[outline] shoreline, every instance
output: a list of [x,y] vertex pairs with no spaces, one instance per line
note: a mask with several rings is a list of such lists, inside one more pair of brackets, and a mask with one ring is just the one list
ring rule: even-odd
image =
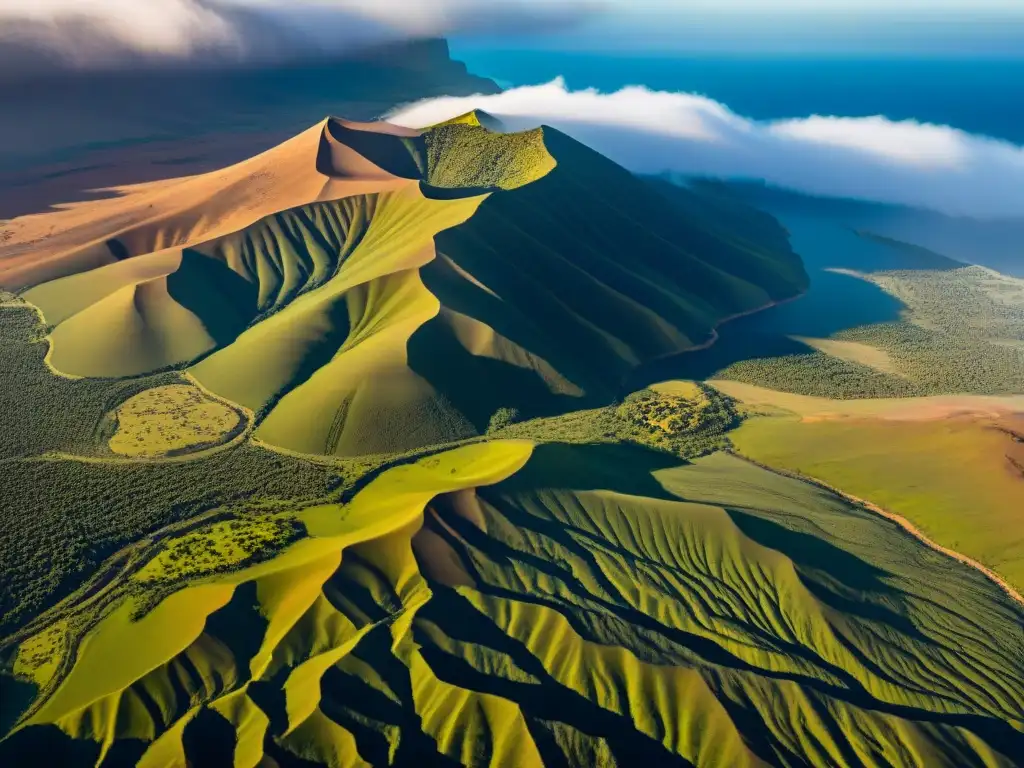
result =
[[933,550],[938,552],[980,572],[1021,608],[1024,609],[1024,596],[996,572],[971,557],[943,546],[929,538],[906,517],[887,510],[869,501],[855,496],[816,478],[800,473],[778,468],[765,464],[736,451],[729,451],[736,457],[753,465],[780,475],[811,484],[872,512],[896,524],[906,533]]
[[[656,356],[642,362],[627,373],[619,385],[623,387],[630,386],[637,373],[653,365],[696,352],[704,351],[710,348],[719,341],[721,328],[728,323],[764,312],[777,307],[799,300],[807,295],[806,289],[795,295],[784,299],[773,300],[764,305],[721,318],[713,326],[707,339],[698,345]],[[651,384],[660,383],[677,379],[662,379],[658,381],[652,381]]]

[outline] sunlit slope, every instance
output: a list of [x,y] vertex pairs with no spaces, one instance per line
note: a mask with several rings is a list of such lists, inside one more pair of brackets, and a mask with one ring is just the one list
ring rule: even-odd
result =
[[[257,413],[257,440],[303,454],[365,455],[407,450],[483,433],[500,410],[528,419],[606,403],[618,394],[626,374],[645,361],[711,341],[714,326],[731,315],[753,311],[803,290],[806,276],[777,225],[763,238],[729,234],[723,214],[683,205],[589,149],[548,128],[509,135],[493,131],[476,114],[420,133],[381,123],[361,124],[331,119],[303,137],[303,151],[280,156],[323,180],[319,200],[294,207],[291,193],[260,200],[260,210],[284,206],[228,233],[218,221],[235,193],[219,191],[207,215],[177,234],[166,216],[109,232],[103,242],[110,257],[99,266],[79,270],[76,257],[45,251],[70,271],[24,292],[51,325],[51,367],[71,376],[117,378],[187,367],[208,390]],[[212,239],[198,239],[199,232],[218,232]],[[101,217],[95,231],[114,224]]]
[[36,755],[101,754],[163,766],[216,755],[222,764],[255,766],[265,754],[288,766],[297,758],[321,765],[703,765],[1011,766],[1024,747],[1022,610],[980,574],[929,549],[890,523],[815,487],[777,476],[721,453],[688,466],[639,448],[497,443],[442,454],[383,474],[344,507],[315,508],[300,515],[310,534],[264,565],[192,583],[168,597],[136,624],[127,621],[131,606],[116,609],[87,635],[69,677],[45,687],[57,664],[32,640],[17,662],[45,688],[43,698],[1,750],[39,750]]
[[[7,238],[0,248],[0,287],[17,291],[54,279],[169,248],[188,247],[247,227],[270,214],[316,202],[398,187],[419,176],[400,177],[410,164],[397,162],[384,169],[337,139],[355,133],[367,133],[365,125],[329,119],[261,155],[223,170],[192,177],[119,188],[114,198],[66,206],[53,212],[22,217],[6,223]],[[416,133],[390,126],[386,127],[399,142]]]
[[557,161],[546,145],[545,131],[540,128],[515,134],[493,132],[486,127],[477,113],[471,113],[454,121],[434,127],[425,134],[425,147],[430,184],[446,188],[496,188],[505,190],[516,189],[541,179],[555,169]]
[[[215,712],[231,721],[240,736],[235,765],[255,765],[263,752],[264,731],[282,726],[276,736],[285,741],[301,726],[317,728],[321,678],[368,634],[393,632],[396,643],[409,629],[417,605],[430,596],[417,572],[409,541],[421,523],[424,507],[434,495],[499,481],[522,467],[531,454],[532,444],[516,440],[469,447],[393,469],[374,480],[348,504],[309,508],[296,516],[309,534],[270,561],[231,574],[196,580],[146,609],[147,594],[158,598],[182,573],[172,545],[159,550],[149,566],[123,577],[126,600],[113,608],[82,638],[64,638],[68,621],[24,643],[14,661],[15,672],[44,691],[22,723],[23,732],[0,747],[0,755],[18,756],[27,748],[42,758],[92,763],[106,759],[156,766],[185,765],[184,746],[191,744],[189,724],[197,720],[199,731]],[[25,686],[4,686],[4,712],[23,711],[29,700],[20,698]],[[95,743],[72,745],[52,738],[52,724],[76,740]],[[199,748],[207,759],[225,745],[205,741]],[[306,738],[300,734],[291,738],[300,753]],[[379,616],[381,605],[396,609],[396,615]],[[65,678],[59,673],[66,659],[73,664]],[[77,648],[72,661],[67,655],[67,642]],[[345,750],[345,741],[323,746]]]

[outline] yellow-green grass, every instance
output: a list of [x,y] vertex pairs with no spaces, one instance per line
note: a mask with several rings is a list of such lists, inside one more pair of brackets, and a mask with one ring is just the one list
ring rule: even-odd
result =
[[[219,567],[233,565],[228,560],[245,555],[238,532],[221,523],[164,544],[161,553],[140,571],[124,575],[127,597],[82,638],[77,639],[74,665],[65,680],[44,680],[45,673],[57,673],[69,648],[50,641],[52,628],[22,644],[15,665],[29,671],[45,693],[26,724],[54,723],[70,735],[98,742],[104,755],[116,738],[132,737],[152,741],[174,722],[155,722],[138,697],[151,695],[161,702],[166,716],[190,718],[192,702],[227,693],[252,675],[258,679],[272,663],[277,644],[285,641],[295,622],[322,597],[320,589],[342,562],[342,551],[361,542],[384,539],[415,524],[432,495],[498,481],[525,464],[533,445],[523,441],[505,441],[471,446],[393,469],[381,475],[345,506],[335,504],[311,508],[299,514],[309,534],[286,548],[274,559],[226,574],[203,577],[204,561],[176,563],[170,554],[193,550],[206,536],[214,555],[227,558]],[[138,588],[174,577],[191,580],[138,619],[141,594]],[[240,614],[238,626],[212,628],[207,618],[231,603]],[[182,701],[171,679],[180,674],[182,664],[195,666],[184,686],[195,686]],[[253,659],[232,659],[235,641],[257,653]],[[332,632],[327,616],[324,625],[315,627],[316,632]],[[401,563],[380,563],[386,570]],[[44,659],[46,649],[55,655]]]
[[[772,352],[754,324],[733,338],[729,361],[714,376],[801,394],[841,399],[903,397],[950,394],[969,394],[1002,396],[1022,394],[1024,363],[1019,344],[1024,335],[1024,282],[979,266],[941,267],[936,269],[908,269],[865,273],[844,269],[826,270],[870,283],[880,291],[872,295],[879,308],[889,305],[883,320],[862,324],[870,315],[849,319],[849,325],[827,338],[790,337],[815,351],[806,354],[775,339]],[[817,324],[820,320],[809,316],[800,320],[794,315],[783,323]],[[838,306],[855,300],[841,292],[833,298]],[[871,289],[867,289],[862,310],[871,312]],[[844,291],[854,287],[848,279]]]
[[111,450],[120,455],[137,458],[151,458],[179,454],[218,444],[228,439],[244,425],[243,417],[237,409],[207,396],[197,387],[185,385],[170,385],[147,390],[133,397],[119,407],[116,412],[117,430],[109,442]]
[[0,309],[0,484],[3,488],[0,519],[0,572],[3,576],[0,592],[0,644],[97,575],[97,570],[111,555],[169,526],[200,516],[211,508],[258,505],[282,500],[291,505],[322,497],[366,470],[351,464],[326,466],[263,449],[240,438],[212,449],[168,459],[142,460],[115,455],[107,445],[117,424],[109,417],[119,406],[145,390],[190,382],[178,373],[168,373],[132,379],[75,379],[54,375],[45,365],[46,329],[33,309],[25,305]]
[[482,125],[474,112],[460,120],[434,127],[425,134],[428,157],[428,180],[433,185],[446,188],[515,189],[534,182],[547,175],[556,167],[556,161],[546,147],[543,128],[516,134],[501,134],[492,132]]
[[668,434],[691,432],[699,428],[704,420],[703,416],[712,403],[708,393],[695,382],[679,380],[656,384],[649,388],[659,396],[639,404],[637,416],[648,425]]
[[483,433],[499,409],[514,409],[530,419],[611,402],[624,376],[642,362],[704,343],[719,320],[795,294],[807,280],[796,256],[776,242],[766,246],[728,230],[729,215],[678,195],[671,199],[595,152],[550,129],[507,135],[469,124],[442,125],[417,138],[351,128],[332,121],[325,127],[325,141],[350,160],[401,158],[411,174],[410,154],[422,137],[427,154],[422,188],[406,180],[385,190],[304,205],[264,217],[243,229],[181,249],[172,233],[159,234],[153,253],[124,252],[121,258],[33,288],[26,296],[38,304],[52,327],[50,363],[58,372],[85,377],[133,377],[156,370],[187,369],[205,389],[256,413],[254,436],[265,444],[303,455],[367,456],[443,444]]
[[0,756],[79,749],[90,764],[101,754],[150,766],[181,765],[218,754],[225,765],[250,765],[299,757],[314,764],[637,765],[757,766],[786,764],[892,766],[1011,766],[1024,740],[1019,694],[1024,688],[1024,661],[1020,654],[1022,610],[981,574],[932,550],[891,522],[819,488],[769,472],[723,453],[687,465],[639,448],[498,441],[449,451],[386,471],[346,503],[300,511],[308,533],[269,560],[232,573],[194,579],[134,621],[135,597],[115,608],[72,646],[79,649],[71,671],[43,685],[44,672],[60,666],[39,651],[49,640],[23,644],[44,692],[20,729],[0,745]]
[[904,517],[935,543],[971,558],[994,570],[1019,591],[1024,591],[1024,472],[1013,465],[1010,458],[1024,459],[1020,444],[998,426],[1021,431],[1024,418],[947,417],[936,420],[906,420],[859,418],[806,420],[795,416],[781,415],[749,418],[740,429],[730,434],[737,451],[762,463],[812,477]]
[[140,582],[177,582],[232,568],[252,559],[262,551],[275,547],[280,548],[295,531],[296,521],[293,513],[251,514],[237,519],[219,522],[168,542],[163,550],[135,574],[134,579]]

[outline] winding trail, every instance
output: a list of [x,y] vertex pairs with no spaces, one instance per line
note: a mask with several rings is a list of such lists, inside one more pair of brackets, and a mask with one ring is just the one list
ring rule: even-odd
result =
[[835,495],[881,516],[895,523],[907,533],[930,548],[980,572],[996,585],[1012,600],[1024,608],[1024,597],[1011,585],[995,572],[976,560],[939,544],[929,538],[909,520],[902,516],[884,509],[869,501],[852,495],[838,488],[813,477],[768,465],[737,452],[731,452],[734,456],[751,464],[774,473],[814,485]]

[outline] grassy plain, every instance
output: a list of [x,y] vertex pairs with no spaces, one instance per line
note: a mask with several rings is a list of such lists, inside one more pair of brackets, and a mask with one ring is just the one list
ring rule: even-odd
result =
[[[737,451],[765,464],[814,478],[906,518],[936,543],[972,558],[997,572],[1019,591],[1024,591],[1024,446],[1014,435],[1024,433],[1024,417],[993,413],[991,403],[937,401],[891,402],[849,410],[841,416],[845,403],[826,408],[804,408],[805,415],[752,416],[730,436]],[[975,407],[990,415],[957,415]]]
[[715,373],[716,377],[802,394],[835,398],[861,398],[909,397],[947,393],[997,395],[1020,394],[1024,389],[1024,282],[978,266],[936,270],[893,270],[864,273],[833,269],[877,287],[904,305],[901,320],[843,328],[826,338],[791,337],[816,351],[809,353],[793,352],[772,357],[761,357],[755,352]]
[[109,443],[111,450],[120,455],[138,458],[151,458],[192,452],[223,443],[244,428],[246,417],[237,409],[207,396],[196,386],[172,385],[147,390],[123,403],[116,411],[117,428]]

